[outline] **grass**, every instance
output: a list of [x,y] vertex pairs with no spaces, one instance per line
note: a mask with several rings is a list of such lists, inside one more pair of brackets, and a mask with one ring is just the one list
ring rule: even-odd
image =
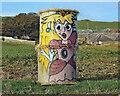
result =
[[[3,45],[2,48],[2,60],[3,65],[2,67],[4,76],[3,74],[3,78],[6,79],[18,79],[26,77],[32,76],[36,77],[34,75],[37,74],[37,54],[34,49],[35,47],[36,46],[23,44],[11,43],[3,42],[2,45]],[[31,73],[32,75],[30,75]]]
[[118,91],[118,80],[117,78],[119,74],[118,73],[118,63],[119,65],[118,55],[119,51],[118,50],[118,45],[114,44],[110,45],[94,46],[79,46],[78,50],[77,51],[77,80],[78,84],[74,85],[66,85],[46,86],[42,86],[38,83],[37,82],[37,74],[38,76],[37,69],[37,54],[34,49],[35,47],[34,45],[24,44],[11,43],[3,42],[2,48],[2,66],[3,72],[2,76],[3,82],[2,80],[3,93],[6,94],[10,93],[13,94],[23,94],[27,93],[34,94],[89,94],[93,93],[100,94],[117,93]]
[[77,54],[78,58],[77,59],[78,63],[77,61],[77,68],[78,66],[77,71],[78,71],[77,74],[79,78],[89,78],[102,79],[106,80],[104,79],[109,79],[113,77],[118,77],[118,66],[119,62],[118,57],[118,45],[116,45],[112,44],[114,45],[110,45],[96,46],[80,46],[78,51]]
[[97,30],[102,30],[108,28],[114,29],[118,29],[118,22],[106,22],[92,21],[78,21],[78,25],[77,23],[78,27],[78,29],[87,29],[88,24],[89,25],[89,29],[96,30],[97,27]]
[[2,57],[9,58],[9,59],[12,58],[17,58],[15,59],[20,58],[27,58],[33,56],[37,57],[36,56],[36,52],[35,54],[34,46],[32,45],[19,44],[15,43],[10,43],[6,42],[4,43],[3,41],[2,45],[3,43],[2,49],[3,49],[2,53],[3,51]]
[[32,80],[27,79],[23,80],[4,80],[3,83],[3,93],[6,94],[11,94],[9,93],[14,94],[92,94],[90,93],[97,94],[106,94],[106,93],[108,94],[112,92],[112,94],[114,94],[118,92],[118,81],[116,79],[112,80],[105,81],[103,80],[82,80],[77,83],[79,84],[71,85],[64,85],[60,86],[62,85],[48,86],[41,86],[40,83],[39,84],[36,80]]

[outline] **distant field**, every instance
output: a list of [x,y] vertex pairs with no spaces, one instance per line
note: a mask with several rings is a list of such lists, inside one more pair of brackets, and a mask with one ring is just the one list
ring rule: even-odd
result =
[[[89,29],[96,30],[97,27],[97,30],[102,30],[108,28],[114,29],[118,29],[118,22],[108,22],[94,21],[84,21],[78,20],[78,29],[87,29],[88,27],[86,26],[89,26]],[[2,17],[3,20],[7,18],[6,17]],[[13,18],[12,16],[11,18]]]
[[78,21],[78,29],[87,29],[88,27],[86,26],[89,26],[89,29],[96,30],[97,27],[97,30],[102,30],[108,28],[114,29],[118,29],[118,22],[106,22],[92,21]]
[[24,94],[22,93],[43,94],[62,94],[60,93],[67,94],[75,94],[98,93],[117,93],[118,91],[118,83],[117,78],[119,74],[118,73],[118,66],[119,62],[118,57],[118,48],[117,44],[108,45],[96,46],[79,46],[78,50],[77,51],[77,80],[78,84],[74,85],[65,85],[59,86],[61,85],[53,86],[41,86],[37,81],[37,54],[34,49],[36,47],[33,45],[19,44],[3,42],[2,51],[2,61],[3,77],[2,75],[3,82],[2,87],[3,85],[3,93],[19,93]]

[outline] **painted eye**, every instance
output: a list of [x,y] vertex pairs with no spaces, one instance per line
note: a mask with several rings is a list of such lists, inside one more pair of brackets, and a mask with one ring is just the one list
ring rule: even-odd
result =
[[46,28],[46,32],[50,32],[50,28]]
[[58,30],[62,30],[62,25],[60,24],[58,24],[54,27]]
[[66,27],[67,31],[70,31],[71,29],[71,25],[67,25]]

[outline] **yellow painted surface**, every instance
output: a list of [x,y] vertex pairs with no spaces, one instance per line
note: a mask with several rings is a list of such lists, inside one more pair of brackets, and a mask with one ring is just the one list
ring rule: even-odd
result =
[[[61,40],[61,39],[56,33],[54,27],[54,21],[55,23],[58,19],[63,23],[64,23],[66,19],[69,23],[73,23],[72,18],[73,15],[71,14],[69,14],[65,16],[64,17],[58,14],[54,14],[56,15],[51,15],[43,18],[43,21],[41,21],[42,23],[42,31],[40,32],[41,34],[40,33],[41,39],[41,46],[47,45],[48,46],[51,40],[56,39],[57,40]],[[43,73],[43,67],[44,65],[47,72],[48,70],[48,65],[50,61],[44,56],[42,55],[41,54],[40,52],[40,56],[39,60],[41,63],[41,69]],[[46,31],[46,30],[48,26],[47,25],[50,21],[51,23],[51,29],[49,33],[47,32]],[[44,48],[44,50],[49,56],[48,49],[50,48]],[[41,50],[43,49],[42,47]],[[56,51],[55,54],[57,53]]]

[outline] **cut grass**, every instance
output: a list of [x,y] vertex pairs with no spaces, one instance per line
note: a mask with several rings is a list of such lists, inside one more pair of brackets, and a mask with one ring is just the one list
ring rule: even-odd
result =
[[24,80],[4,80],[2,85],[3,87],[3,93],[6,94],[11,94],[9,93],[14,94],[92,94],[90,93],[97,94],[108,94],[112,93],[113,94],[118,93],[118,83],[117,79],[111,80],[83,80],[81,79],[77,84],[73,85],[64,85],[60,86],[62,85],[48,86],[41,86],[40,83],[39,83],[35,80],[26,79]]

